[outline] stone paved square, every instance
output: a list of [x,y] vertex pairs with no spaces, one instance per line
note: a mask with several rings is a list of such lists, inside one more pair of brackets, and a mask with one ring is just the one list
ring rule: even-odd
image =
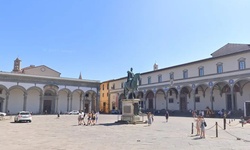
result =
[[[99,150],[149,150],[153,149],[158,150],[174,149],[179,150],[183,149],[190,150],[198,150],[202,149],[209,150],[248,150],[250,145],[250,124],[241,127],[241,124],[238,124],[239,119],[234,121],[228,126],[226,132],[219,127],[219,137],[216,138],[214,123],[218,122],[219,126],[223,128],[223,120],[214,118],[205,118],[208,125],[207,129],[212,128],[206,131],[206,139],[201,139],[197,136],[191,135],[191,125],[194,120],[190,117],[174,117],[170,116],[168,124],[165,122],[165,118],[162,116],[155,116],[153,124],[150,127],[145,124],[131,125],[117,125],[113,123],[121,117],[118,115],[105,115],[101,114],[99,117],[98,124],[94,126],[77,126],[77,115],[61,115],[59,120],[56,115],[33,115],[33,123],[13,123],[13,118],[5,117],[8,119],[0,121],[0,129],[1,133],[0,140],[0,150],[18,150],[22,149],[31,150],[82,150],[86,149]],[[242,138],[237,140],[237,137]]]

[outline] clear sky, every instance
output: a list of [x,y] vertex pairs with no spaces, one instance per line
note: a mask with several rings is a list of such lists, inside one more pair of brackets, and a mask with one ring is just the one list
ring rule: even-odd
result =
[[13,62],[17,57],[22,60],[21,67],[23,68],[32,65],[45,65],[61,73],[61,77],[78,78],[81,71],[83,79],[99,80],[103,81],[125,77],[131,66],[135,74],[153,70],[153,65],[155,62],[159,65],[159,69],[207,58],[211,57],[211,53],[228,43],[250,43],[250,0],[1,0],[0,5],[0,70],[10,72],[13,68]]

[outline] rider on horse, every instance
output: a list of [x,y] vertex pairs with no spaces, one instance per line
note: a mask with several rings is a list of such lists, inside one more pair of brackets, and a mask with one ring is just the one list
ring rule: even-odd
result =
[[127,83],[131,84],[131,82],[134,77],[133,68],[131,68],[130,71],[127,71],[128,74],[127,79]]

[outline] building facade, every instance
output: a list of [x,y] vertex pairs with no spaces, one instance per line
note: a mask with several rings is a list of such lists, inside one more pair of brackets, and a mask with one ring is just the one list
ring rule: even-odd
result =
[[[207,108],[214,110],[222,110],[220,109],[235,111],[242,111],[244,102],[250,100],[250,44],[226,44],[226,45],[214,52],[210,58],[170,67],[158,69],[158,65],[154,65],[153,71],[141,73],[141,79],[138,92],[129,94],[134,94],[137,98],[141,99],[140,105],[143,110],[151,111],[162,110],[175,110],[184,112],[190,110],[204,110]],[[121,101],[124,97],[123,90],[123,85],[126,81],[126,77],[110,81],[110,95],[109,100],[112,105],[109,108],[110,110],[115,109],[121,109]]]
[[106,82],[102,82],[100,86],[100,112],[104,113],[108,113],[110,112],[109,105],[110,107],[109,94],[109,82],[111,81],[104,81]]
[[87,112],[94,110],[95,111],[99,111],[99,90],[100,82],[96,80],[87,80],[70,78],[66,78],[60,77],[60,73],[44,65],[38,66],[31,65],[31,66],[21,69],[21,61],[17,58],[14,62],[14,67],[12,72],[0,72],[0,111],[5,112],[10,114],[14,114],[20,111],[25,110],[32,112],[35,114],[41,114],[46,113],[50,114],[59,113],[64,113],[73,110],[83,110]]

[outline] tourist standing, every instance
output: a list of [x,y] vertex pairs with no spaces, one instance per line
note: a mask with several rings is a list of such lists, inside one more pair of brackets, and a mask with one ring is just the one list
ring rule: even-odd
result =
[[200,121],[200,115],[198,115],[195,120],[196,124],[196,129],[197,133],[196,131],[197,134],[195,135],[199,136],[200,134],[200,126],[201,128]]
[[205,138],[205,131],[206,123],[204,117],[202,117],[204,116],[200,117],[200,126],[201,132],[200,136],[201,138]]

